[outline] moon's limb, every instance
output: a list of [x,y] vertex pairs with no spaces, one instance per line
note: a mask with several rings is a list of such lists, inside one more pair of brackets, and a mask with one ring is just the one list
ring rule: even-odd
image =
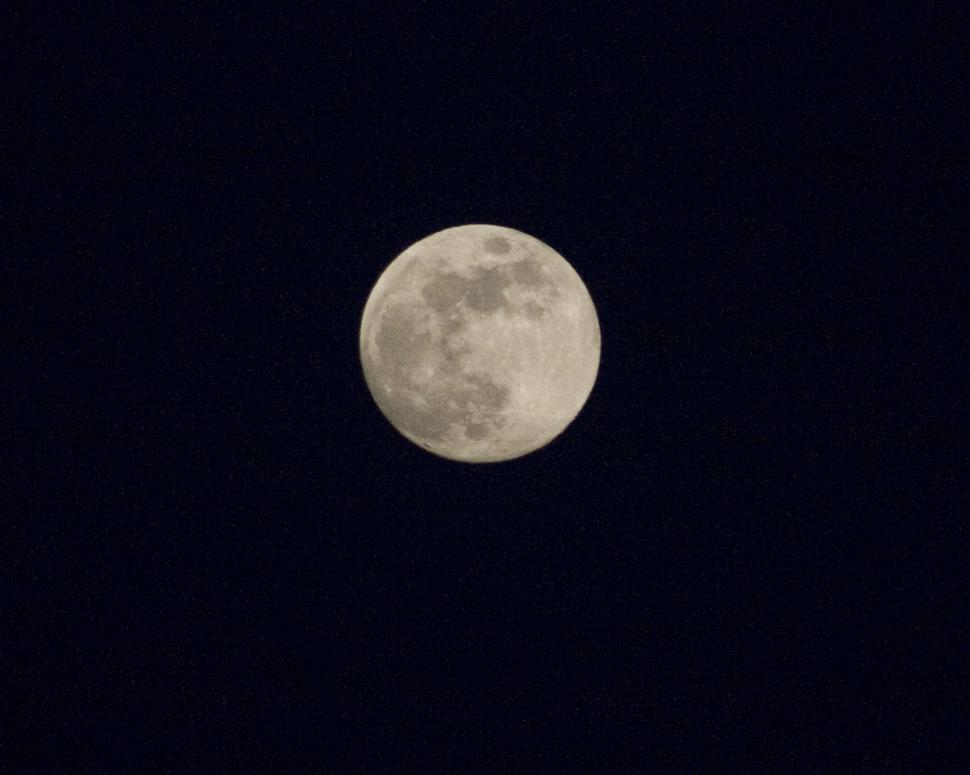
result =
[[391,423],[410,440],[443,457],[470,462],[498,461],[518,457],[547,444],[570,424],[587,400],[597,376],[600,352],[600,331],[595,309],[585,285],[570,265],[550,247],[526,234],[505,227],[476,224],[442,230],[410,246],[388,266],[373,289],[365,307],[360,334],[361,359],[367,384],[379,407]]

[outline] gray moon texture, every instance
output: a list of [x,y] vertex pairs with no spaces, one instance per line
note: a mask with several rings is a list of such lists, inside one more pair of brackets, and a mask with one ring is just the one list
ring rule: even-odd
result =
[[360,329],[360,355],[366,383],[379,409],[396,429],[415,444],[441,457],[464,462],[494,462],[514,459],[543,447],[565,430],[583,408],[594,386],[599,366],[601,342],[599,322],[590,293],[572,266],[552,248],[524,232],[496,225],[472,224],[441,230],[409,246],[383,271],[366,302]]

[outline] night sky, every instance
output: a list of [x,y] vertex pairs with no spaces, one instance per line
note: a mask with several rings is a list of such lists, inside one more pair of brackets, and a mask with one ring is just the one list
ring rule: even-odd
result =
[[[956,499],[937,498],[957,477],[946,439],[958,390],[932,361],[958,338],[943,314],[966,302],[936,259],[955,245],[953,192],[966,181],[954,117],[962,103],[951,46],[965,26],[937,11],[793,10],[771,3],[740,11],[672,3],[641,11],[491,3],[487,11],[317,3],[185,12],[166,7],[27,15],[6,117],[18,203],[4,220],[39,227],[11,242],[0,267],[5,314],[2,492],[8,563],[9,688],[12,772],[640,772],[815,767],[815,771],[904,771],[906,740],[953,740],[959,733],[927,686],[950,675],[966,646],[944,598],[961,563]],[[603,337],[599,380],[578,419],[548,447],[507,464],[463,465],[428,454],[398,435],[370,399],[360,367],[357,337],[365,300],[381,272],[406,246],[440,229],[467,223],[495,223],[530,233],[562,254],[582,276],[596,305]]]

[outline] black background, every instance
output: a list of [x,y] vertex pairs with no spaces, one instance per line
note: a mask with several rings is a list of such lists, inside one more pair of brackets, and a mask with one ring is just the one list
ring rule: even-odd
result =
[[[0,270],[8,318],[4,474],[12,598],[9,690],[14,771],[84,771],[89,756],[107,771],[296,771],[532,771],[564,759],[580,771],[720,770],[739,763],[836,771],[896,771],[909,744],[951,740],[959,733],[935,688],[962,660],[956,610],[942,605],[962,561],[957,501],[940,497],[957,475],[945,441],[958,388],[945,373],[958,330],[944,316],[962,299],[938,258],[958,247],[953,226],[966,156],[958,154],[961,62],[951,49],[966,21],[923,9],[660,6],[641,10],[493,4],[473,12],[419,4],[397,10],[318,3],[186,12],[167,8],[14,15],[27,26],[5,118],[20,195],[5,220],[41,228],[14,240]],[[408,443],[381,417],[362,380],[356,341],[364,301],[381,271],[403,248],[436,230],[465,223],[505,224],[545,240],[577,268],[596,303],[604,340],[599,378],[583,413],[552,445],[511,463],[473,466],[441,460]]]

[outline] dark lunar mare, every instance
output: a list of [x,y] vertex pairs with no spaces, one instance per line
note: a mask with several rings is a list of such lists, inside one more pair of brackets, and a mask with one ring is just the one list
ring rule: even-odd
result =
[[[381,316],[376,344],[385,373],[392,379],[382,384],[377,378],[377,370],[369,358],[365,363],[365,376],[382,411],[389,417],[393,417],[400,428],[419,439],[431,442],[445,440],[453,426],[460,426],[468,439],[477,440],[486,438],[505,424],[507,418],[501,413],[510,403],[508,388],[497,385],[485,374],[461,375],[460,361],[463,350],[453,344],[451,335],[462,328],[460,321],[454,314],[444,321],[441,329],[449,331],[442,342],[434,342],[431,333],[425,329],[427,313],[421,308],[399,303],[390,305]],[[440,349],[444,354],[440,375],[430,389],[418,385],[413,378],[415,367],[435,349]],[[439,316],[443,310],[432,307]],[[427,405],[420,404],[418,398],[423,398]]]

